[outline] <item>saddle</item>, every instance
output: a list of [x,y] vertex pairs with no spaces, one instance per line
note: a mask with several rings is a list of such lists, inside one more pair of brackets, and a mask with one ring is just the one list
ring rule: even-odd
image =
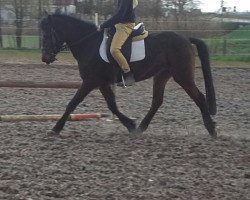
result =
[[[121,50],[127,61],[132,62],[143,60],[145,57],[145,45],[144,40],[148,35],[148,31],[145,30],[145,27],[143,23],[139,23],[139,24],[135,26],[133,31],[127,40],[124,44]],[[115,63],[115,62],[110,52],[110,48],[113,36],[114,36],[115,30],[111,29],[107,30],[105,29],[104,31],[103,40],[100,46],[99,52],[102,59],[106,62],[111,63]]]

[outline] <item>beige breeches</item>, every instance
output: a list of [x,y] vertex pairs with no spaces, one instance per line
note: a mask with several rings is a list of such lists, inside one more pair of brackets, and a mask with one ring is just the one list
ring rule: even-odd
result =
[[115,25],[116,31],[116,32],[112,40],[111,46],[110,48],[110,52],[113,57],[125,73],[129,72],[130,70],[129,64],[128,63],[126,59],[121,52],[121,48],[132,32],[135,25],[134,23],[120,23]]

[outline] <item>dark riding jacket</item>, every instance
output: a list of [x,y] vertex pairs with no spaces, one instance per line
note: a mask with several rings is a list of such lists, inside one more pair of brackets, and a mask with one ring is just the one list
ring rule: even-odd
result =
[[133,7],[133,0],[118,0],[118,5],[117,9],[112,17],[102,24],[101,23],[100,28],[109,28],[115,26],[115,24],[122,23],[135,23],[135,13]]

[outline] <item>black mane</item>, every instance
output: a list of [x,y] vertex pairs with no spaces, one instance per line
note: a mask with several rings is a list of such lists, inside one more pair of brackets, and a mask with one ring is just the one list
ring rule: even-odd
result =
[[58,19],[58,18],[63,20],[75,26],[76,26],[81,29],[87,29],[91,31],[97,29],[97,26],[93,23],[89,21],[85,21],[73,16],[65,14],[59,13],[56,13],[49,15],[42,19],[39,25],[40,27],[41,28],[42,28],[47,24],[49,23],[49,20]]

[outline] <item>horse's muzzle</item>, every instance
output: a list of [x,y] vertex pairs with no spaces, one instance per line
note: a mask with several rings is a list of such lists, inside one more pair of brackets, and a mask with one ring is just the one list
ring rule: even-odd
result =
[[45,62],[46,64],[50,64],[54,62],[56,59],[54,56],[51,56],[47,54],[43,54],[42,57],[42,62]]

